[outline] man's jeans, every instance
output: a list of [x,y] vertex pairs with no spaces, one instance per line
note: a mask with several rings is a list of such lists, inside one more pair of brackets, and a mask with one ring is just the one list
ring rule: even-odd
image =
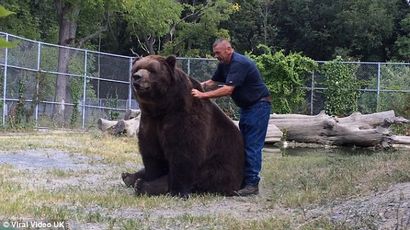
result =
[[255,104],[249,107],[240,109],[240,118],[239,127],[241,131],[242,135],[244,139],[245,149],[245,172],[244,185],[258,185],[260,180],[259,173],[261,171],[262,163],[262,151],[264,144],[271,110],[271,106],[270,102],[264,101],[260,101]]

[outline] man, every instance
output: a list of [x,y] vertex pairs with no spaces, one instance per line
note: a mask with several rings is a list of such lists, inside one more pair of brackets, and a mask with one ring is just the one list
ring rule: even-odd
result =
[[[225,39],[217,39],[213,45],[213,49],[214,57],[218,59],[220,63],[211,79],[201,83],[205,90],[212,89],[212,90],[204,92],[192,89],[192,96],[199,98],[215,98],[229,95],[240,109],[240,116],[239,127],[244,138],[246,159],[245,162],[245,174],[243,186],[237,193],[240,196],[255,195],[259,193],[259,183],[260,179],[259,175],[262,164],[262,149],[264,144],[271,108],[271,101],[269,91],[263,81],[255,63],[248,58],[234,51],[229,41]],[[219,82],[224,84],[220,87],[215,87]]]

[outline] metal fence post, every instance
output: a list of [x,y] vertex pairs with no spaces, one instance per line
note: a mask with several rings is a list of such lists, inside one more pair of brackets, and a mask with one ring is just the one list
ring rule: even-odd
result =
[[313,115],[313,108],[314,104],[313,106],[314,98],[314,83],[315,71],[312,71],[311,86],[310,104],[310,114]]
[[84,59],[84,67],[83,84],[83,94],[82,111],[82,127],[84,130],[85,126],[85,122],[86,104],[86,97],[87,79],[87,58],[88,54],[87,50],[85,50]]
[[[7,77],[8,59],[8,48],[5,48],[5,59],[3,77],[3,106],[2,123],[4,128],[6,121],[7,105],[6,100],[7,82]],[[6,41],[9,41],[8,34],[6,34]]]
[[379,112],[380,110],[380,89],[381,73],[381,64],[379,61],[377,64],[378,68],[377,75],[377,90],[376,107],[376,112]]
[[[39,97],[38,99],[39,91],[39,81],[37,81],[36,84],[36,95],[35,118],[35,127],[38,128],[38,121],[39,103]],[[41,62],[41,42],[38,42],[37,57],[37,74],[40,74]],[[40,75],[39,77],[41,77]]]
[[128,109],[131,109],[132,103],[131,105],[132,95],[132,85],[131,87],[132,82],[131,78],[132,78],[131,74],[132,66],[133,59],[131,58],[129,58],[129,73],[128,71],[129,75],[128,94]]
[[190,60],[192,59],[188,58],[187,65],[187,73],[189,76],[191,71],[190,70]]

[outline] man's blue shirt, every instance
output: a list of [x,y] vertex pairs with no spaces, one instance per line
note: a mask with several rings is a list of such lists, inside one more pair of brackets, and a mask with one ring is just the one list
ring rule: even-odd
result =
[[231,61],[229,64],[219,63],[217,68],[212,78],[212,81],[223,82],[227,85],[231,85],[235,87],[233,92],[231,96],[236,105],[242,108],[245,108],[254,104],[262,98],[269,96],[269,91],[263,81],[261,75],[254,62],[245,56],[235,52],[232,55]]

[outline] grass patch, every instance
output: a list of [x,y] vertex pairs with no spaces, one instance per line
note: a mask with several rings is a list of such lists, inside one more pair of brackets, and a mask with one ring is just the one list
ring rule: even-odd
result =
[[74,133],[48,133],[44,134],[40,133],[27,133],[11,135],[6,135],[0,136],[0,151],[14,151],[34,149],[54,149],[64,151],[75,154],[80,154],[88,156],[99,156],[103,158],[106,163],[114,163],[133,162],[140,163],[140,158],[138,154],[138,147],[136,138],[118,137],[113,137],[109,135],[105,135],[96,133]]
[[[304,222],[304,210],[313,205],[325,205],[336,199],[345,199],[382,190],[393,184],[410,181],[410,151],[383,151],[347,153],[345,149],[317,149],[284,154],[264,153],[261,187],[261,195],[256,197],[242,198],[230,198],[208,194],[202,195],[193,195],[187,200],[166,196],[151,197],[147,196],[135,196],[132,189],[124,186],[119,178],[121,171],[131,171],[141,163],[135,138],[119,138],[93,133],[15,133],[17,134],[0,136],[0,154],[16,151],[20,152],[46,149],[66,152],[83,161],[86,166],[75,169],[41,168],[29,170],[10,163],[0,165],[0,219],[23,218],[73,221],[79,224],[94,224],[103,229],[183,229],[290,229],[298,227],[300,229],[349,229],[350,225],[343,223],[336,223],[325,217],[321,217],[308,222]],[[373,220],[365,219],[360,223],[368,227]]]
[[47,174],[51,176],[66,178],[72,176],[72,171],[71,173],[66,170],[59,169],[55,168],[54,168],[50,170],[49,170]]
[[399,151],[377,152],[370,154],[361,154],[355,155],[345,154],[343,150],[337,149],[329,151],[319,149],[317,150],[312,150],[307,154],[303,156],[274,156],[276,155],[265,156],[263,173],[264,183],[273,206],[279,203],[285,206],[294,208],[301,207],[314,203],[325,203],[336,198],[343,198],[353,196],[383,189],[392,184],[410,181],[410,155],[406,152]]

